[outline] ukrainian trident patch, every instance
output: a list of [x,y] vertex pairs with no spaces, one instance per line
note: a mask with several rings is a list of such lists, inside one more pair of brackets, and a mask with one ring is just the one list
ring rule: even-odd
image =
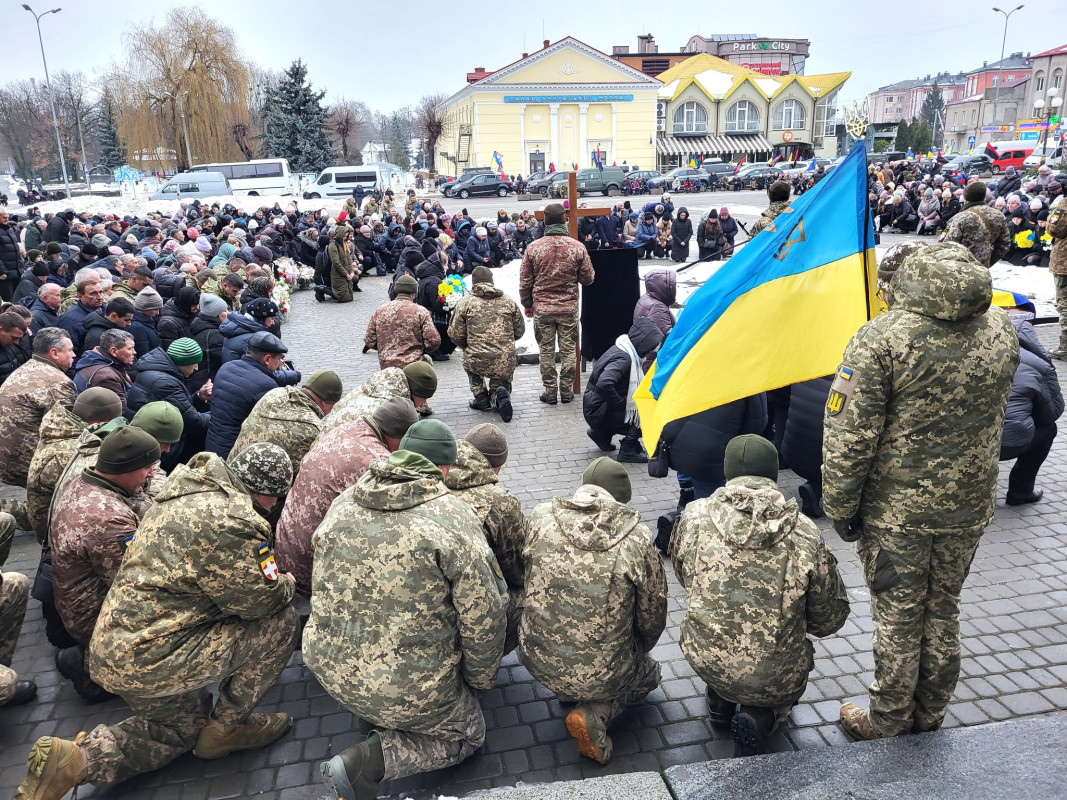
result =
[[265,543],[260,543],[257,548],[257,552],[260,568],[268,580],[274,581],[278,580],[279,570],[274,555],[269,545]]
[[835,376],[827,401],[827,412],[829,416],[836,416],[845,411],[852,397],[857,382],[855,373],[852,369],[842,366]]

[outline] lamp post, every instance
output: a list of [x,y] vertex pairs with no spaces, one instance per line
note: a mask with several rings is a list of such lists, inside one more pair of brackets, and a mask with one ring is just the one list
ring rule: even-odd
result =
[[50,81],[40,25],[40,18],[48,14],[58,13],[61,9],[57,8],[37,14],[27,5],[23,3],[22,8],[30,12],[35,18],[37,26],[42,56],[42,60],[45,72],[52,117],[57,141],[57,145],[63,176],[67,200],[71,199],[71,192],[60,135],[58,123]]
[[192,168],[192,161],[191,152],[184,108],[184,103],[181,98],[188,96],[189,92],[178,92],[177,96],[165,91],[162,95],[170,97],[178,103],[180,111],[187,159],[187,167]]
[[1047,102],[1044,98],[1039,98],[1034,104],[1035,109],[1037,109],[1040,114],[1047,106],[1048,110],[1045,114],[1045,122],[1043,126],[1042,147],[1042,155],[1040,159],[1040,164],[1045,164],[1046,158],[1045,151],[1047,148],[1048,133],[1051,126],[1051,119],[1053,115],[1058,115],[1059,111],[1063,104],[1063,98],[1059,96],[1059,89],[1056,87],[1049,87],[1046,93],[1049,99]]
[[1004,29],[1002,40],[1002,47],[1000,59],[998,63],[998,73],[993,106],[993,125],[997,126],[997,110],[1004,56],[1008,21],[1011,15],[1025,6],[1021,4],[1009,12],[1006,12],[994,6],[992,10],[1004,14],[1005,18]]

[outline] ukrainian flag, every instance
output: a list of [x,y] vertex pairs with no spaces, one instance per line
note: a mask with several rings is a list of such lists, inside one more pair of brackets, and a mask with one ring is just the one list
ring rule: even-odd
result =
[[690,155],[688,162],[688,166],[691,168],[697,168],[697,163],[694,155]]
[[868,318],[885,310],[877,296],[873,225],[867,207],[866,156],[862,142],[822,181],[798,198],[767,228],[729,260],[693,294],[635,395],[644,439],[650,449],[655,446],[666,423],[761,392],[833,373],[851,336]]

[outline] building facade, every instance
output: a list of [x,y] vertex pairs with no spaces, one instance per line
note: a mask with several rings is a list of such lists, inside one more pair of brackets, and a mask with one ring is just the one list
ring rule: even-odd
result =
[[599,152],[601,162],[647,166],[653,164],[657,95],[662,83],[569,36],[553,44],[546,41],[543,48],[491,73],[479,68],[468,75],[468,85],[443,103],[444,132],[437,145],[437,168],[440,173],[457,175],[470,166],[491,166],[511,175],[592,166],[594,153]]
[[[1029,92],[1029,80],[1015,81],[1011,87],[1002,87],[997,98],[996,87],[987,88],[980,94],[963,98],[946,104],[946,114],[944,144],[946,150],[951,143],[953,153],[961,153],[973,149],[982,150],[985,143],[1022,138],[1016,131],[1016,122],[1021,115],[1026,113],[1026,105]],[[996,116],[994,119],[994,99],[996,99]]]
[[807,76],[768,76],[707,54],[698,54],[662,73],[656,128],[657,167],[662,171],[710,156],[732,161],[745,155],[750,161],[769,159],[775,151],[786,155],[799,146],[803,153],[824,156],[838,156],[838,142],[835,125],[838,93],[851,74],[847,72]]
[[707,37],[698,35],[690,38],[680,51],[661,53],[651,34],[637,36],[637,51],[632,53],[627,45],[612,46],[612,57],[652,77],[657,77],[663,72],[678,65],[695,54],[706,53],[734,64],[763,74],[775,76],[795,74],[803,76],[811,42],[805,39],[790,39],[763,37],[755,34],[726,34]]

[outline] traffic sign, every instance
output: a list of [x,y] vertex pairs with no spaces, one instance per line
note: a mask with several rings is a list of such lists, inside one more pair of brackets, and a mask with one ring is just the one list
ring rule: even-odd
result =
[[970,135],[972,136],[969,136],[967,141],[969,145],[973,145],[976,144],[976,138],[974,135]]

